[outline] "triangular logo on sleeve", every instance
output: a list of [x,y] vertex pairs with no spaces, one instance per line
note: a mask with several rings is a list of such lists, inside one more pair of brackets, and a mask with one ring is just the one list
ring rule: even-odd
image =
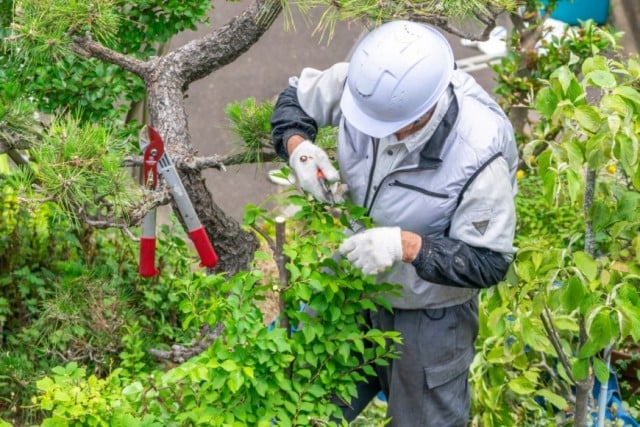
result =
[[490,221],[488,220],[484,220],[482,221],[472,222],[473,225],[478,232],[482,235],[485,233]]

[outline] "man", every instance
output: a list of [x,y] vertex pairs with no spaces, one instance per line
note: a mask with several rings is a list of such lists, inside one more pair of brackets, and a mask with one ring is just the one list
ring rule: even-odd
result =
[[[306,68],[279,97],[271,121],[276,150],[290,164],[302,188],[320,200],[327,200],[317,179],[319,170],[332,183],[341,179],[347,184],[350,200],[366,208],[377,227],[358,232],[345,240],[338,250],[366,274],[377,275],[377,281],[402,284],[402,296],[390,298],[393,313],[383,310],[370,314],[371,327],[402,332],[401,357],[386,368],[377,368],[377,377],[358,387],[358,397],[344,407],[343,414],[350,422],[381,389],[388,398],[388,415],[393,426],[467,426],[469,419],[468,373],[478,329],[477,290],[501,282],[513,257],[515,174],[518,157],[512,128],[503,112],[485,91],[467,74],[456,69],[450,45],[438,31],[425,25],[407,21],[395,21],[382,25],[368,34],[357,44],[349,63],[339,63],[324,71]],[[323,150],[313,144],[318,126],[338,125],[338,173]]]

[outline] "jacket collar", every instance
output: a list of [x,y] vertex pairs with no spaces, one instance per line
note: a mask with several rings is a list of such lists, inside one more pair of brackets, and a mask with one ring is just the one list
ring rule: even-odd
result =
[[419,168],[426,169],[436,169],[442,164],[442,152],[445,144],[454,126],[458,116],[459,108],[455,92],[450,86],[452,97],[449,107],[430,139],[426,142],[420,154]]

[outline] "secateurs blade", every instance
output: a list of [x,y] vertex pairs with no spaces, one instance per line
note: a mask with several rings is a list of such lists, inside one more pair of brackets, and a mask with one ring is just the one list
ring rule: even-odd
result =
[[317,172],[317,177],[324,195],[326,199],[331,205],[335,205],[335,198],[333,193],[330,188],[327,180],[323,173],[319,168]]
[[[148,190],[157,191],[158,175],[162,176],[168,187],[187,229],[189,235],[199,255],[201,261],[200,265],[209,268],[214,268],[218,261],[217,255],[195,211],[182,182],[172,161],[168,154],[164,149],[164,143],[158,132],[150,126],[146,126],[141,129],[139,136],[139,144],[143,154],[143,183]],[[156,220],[156,212],[153,208],[145,216],[142,223],[142,231],[140,251],[140,260],[139,273],[144,277],[151,277],[159,273],[155,266],[155,258],[156,236],[155,232]]]

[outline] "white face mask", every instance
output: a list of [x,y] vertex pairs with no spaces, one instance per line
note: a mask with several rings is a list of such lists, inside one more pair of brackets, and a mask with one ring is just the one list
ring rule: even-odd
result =
[[395,134],[388,137],[388,143],[394,145],[399,143],[404,144],[409,152],[418,147],[423,145],[425,140],[429,137],[434,130],[437,125],[437,120],[435,120],[435,114],[423,127],[416,131],[406,136],[401,140],[398,140]]

